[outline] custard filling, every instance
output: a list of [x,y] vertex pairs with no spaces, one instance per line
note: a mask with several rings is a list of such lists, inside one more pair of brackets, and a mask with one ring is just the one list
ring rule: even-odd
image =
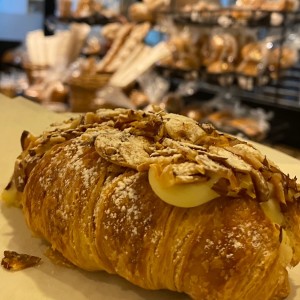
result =
[[156,195],[165,202],[174,206],[188,208],[198,206],[208,202],[218,197],[220,195],[212,189],[212,187],[216,181],[215,179],[211,179],[207,181],[203,182],[187,183],[175,184],[171,185],[167,183],[164,179],[164,174],[159,172],[158,168],[154,165],[151,165],[148,174],[150,186]]

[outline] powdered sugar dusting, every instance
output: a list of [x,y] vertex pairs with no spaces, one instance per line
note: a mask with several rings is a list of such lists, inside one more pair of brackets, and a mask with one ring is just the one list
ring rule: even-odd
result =
[[[253,250],[260,249],[265,240],[264,233],[259,230],[253,222],[244,222],[243,224],[239,224],[230,228],[230,229],[225,227],[220,229],[212,234],[215,238],[217,236],[220,238],[216,240],[213,238],[206,238],[204,242],[204,247],[205,253],[209,253],[212,251],[216,253],[222,257],[228,260],[234,259],[235,253],[244,253],[246,247],[247,249],[249,242]],[[198,241],[200,242],[199,236]]]
[[[140,186],[141,178],[141,174],[134,171],[127,171],[119,176],[115,176],[113,180],[105,179],[110,182],[107,185],[107,190],[105,184],[99,199],[95,210],[95,218],[98,219],[97,224],[99,224],[103,231],[103,235],[110,236],[118,236],[112,243],[117,243],[118,247],[122,247],[127,254],[131,264],[137,259],[141,252],[142,241],[146,239],[151,239],[152,233],[151,228],[151,224],[153,216],[148,202],[144,200],[138,188]],[[113,255],[111,252],[113,248],[109,248],[109,255]],[[96,216],[99,212],[102,220],[99,220],[99,216]],[[105,198],[105,202],[101,201],[102,196]],[[103,211],[103,215],[99,210],[100,206]],[[159,233],[156,238],[159,239]]]
[[[39,177],[39,183],[45,192],[50,198],[54,198],[56,203],[55,215],[61,222],[61,227],[65,228],[73,224],[67,220],[71,218],[75,221],[74,213],[79,215],[76,218],[78,224],[82,226],[82,230],[90,226],[92,218],[86,218],[85,215],[87,213],[86,208],[89,200],[89,196],[93,189],[99,176],[98,169],[101,159],[95,151],[91,142],[89,145],[88,134],[83,137],[78,137],[73,139],[64,144],[61,148],[52,152],[49,161],[50,167],[45,169],[43,176]],[[73,196],[73,184],[75,187]]]

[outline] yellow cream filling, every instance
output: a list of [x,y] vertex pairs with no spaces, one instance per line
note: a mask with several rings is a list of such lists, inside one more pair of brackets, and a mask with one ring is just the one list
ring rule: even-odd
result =
[[[212,185],[213,186],[217,180],[213,179],[203,182],[189,183],[184,183],[178,184],[170,183],[166,178],[167,172],[165,172],[155,165],[151,165],[149,169],[148,175],[150,186],[157,196],[167,203],[175,206],[182,207],[193,207],[201,205],[210,201],[218,197],[220,195],[212,189]],[[266,216],[274,223],[281,225],[283,224],[284,217],[281,212],[279,203],[273,198],[265,202],[259,203]],[[167,167],[164,169],[168,169]]]
[[188,208],[198,206],[210,201],[219,196],[219,194],[212,190],[215,180],[211,179],[205,182],[176,184],[170,185],[165,182],[164,178],[164,174],[159,174],[158,168],[151,164],[148,175],[150,186],[157,196],[165,202],[172,205],[179,207],[183,207]]
[[267,217],[274,223],[281,225],[283,224],[284,217],[282,213],[281,212],[279,203],[273,198],[271,198],[271,199],[265,202],[261,202],[260,205],[264,212]]
[[17,191],[17,190],[15,186],[16,185],[12,185],[8,190],[3,190],[1,194],[1,198],[7,205],[18,206],[16,207],[20,206],[20,203],[21,193]]
[[[266,202],[264,202],[260,203],[261,207],[263,210],[265,214],[272,222],[276,224],[283,225],[284,221],[284,216],[281,211],[280,209],[280,205],[276,199],[272,198]],[[281,245],[280,243],[279,254],[280,260],[283,266],[288,266],[290,263],[292,259],[293,255],[293,251],[291,247],[289,238],[285,230],[281,229],[282,230]]]
[[282,264],[282,265],[287,266],[289,265],[293,257],[293,250],[291,247],[290,240],[285,230],[283,228],[282,230],[282,239],[279,250],[279,257]]

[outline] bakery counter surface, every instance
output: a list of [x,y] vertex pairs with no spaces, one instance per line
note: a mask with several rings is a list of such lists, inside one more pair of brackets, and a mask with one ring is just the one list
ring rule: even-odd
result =
[[[1,256],[5,250],[9,250],[41,257],[43,263],[36,267],[27,269],[17,272],[10,272],[0,268],[0,280],[1,292],[1,299],[29,299],[33,300],[48,299],[62,300],[68,298],[75,300],[94,299],[111,300],[124,299],[136,300],[149,299],[189,299],[185,295],[162,291],[151,291],[143,290],[118,277],[101,272],[90,273],[73,268],[68,268],[53,264],[45,255],[47,245],[31,235],[25,223],[21,210],[0,203],[0,250]],[[2,190],[10,179],[15,159],[21,150],[19,139],[21,133],[24,129],[37,134],[51,123],[65,119],[66,115],[52,113],[29,101],[22,99],[10,99],[0,96],[0,129],[1,133],[0,178],[0,189]],[[285,154],[266,146],[258,145],[256,146],[278,164],[283,170],[291,175],[297,175],[300,179],[300,166],[299,161]],[[293,300],[300,299],[300,266],[290,270],[291,293],[288,299]]]
[[270,146],[277,150],[287,154],[295,158],[300,160],[300,148],[296,148],[288,146],[281,144],[277,144]]

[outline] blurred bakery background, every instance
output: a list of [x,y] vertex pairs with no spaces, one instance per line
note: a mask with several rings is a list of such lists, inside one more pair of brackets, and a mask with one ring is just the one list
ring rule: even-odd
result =
[[0,93],[11,98],[22,96],[58,113],[95,111],[99,108],[123,107],[151,110],[155,104],[169,112],[183,114],[202,122],[211,122],[220,130],[274,147],[295,157],[300,158],[300,71],[300,7],[299,0],[141,0],[0,0]]

